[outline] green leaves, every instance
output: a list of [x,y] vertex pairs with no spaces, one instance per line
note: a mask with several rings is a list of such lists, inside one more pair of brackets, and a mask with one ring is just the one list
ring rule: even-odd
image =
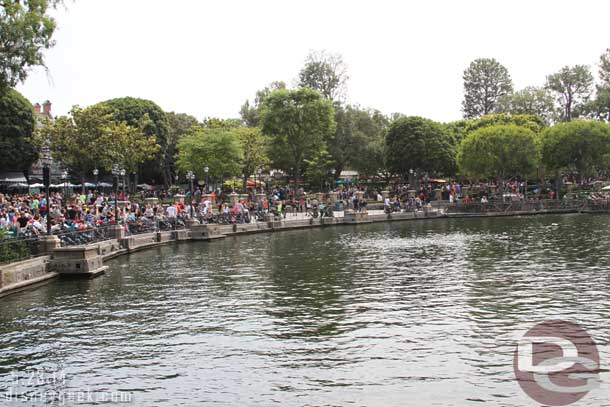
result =
[[35,125],[35,120],[30,102],[18,92],[12,89],[0,96],[0,151],[4,152],[0,157],[0,169],[4,169],[8,170],[13,169],[27,170],[33,162],[35,162],[38,156],[37,146],[33,136]]
[[554,119],[556,114],[554,104],[554,100],[548,89],[538,88],[530,86],[518,91],[500,98],[496,111],[499,113],[505,113],[513,115],[525,115],[538,116],[543,119],[545,123],[550,124]]
[[542,135],[541,148],[542,162],[550,170],[561,170],[576,171],[582,176],[591,174],[595,171],[607,168],[609,164],[607,158],[610,153],[610,125],[601,122],[576,120],[568,123],[558,124],[545,130]]
[[511,93],[513,88],[512,81],[507,69],[494,59],[485,58],[474,60],[464,72],[463,78],[464,82],[464,99],[462,104],[462,108],[465,118],[474,118],[486,115],[495,111],[498,103],[501,98]]
[[236,129],[218,127],[210,128],[199,127],[193,129],[192,133],[182,137],[178,144],[178,154],[177,165],[182,174],[190,170],[194,172],[198,179],[205,179],[206,175],[204,169],[206,166],[210,169],[208,175],[215,178],[238,176],[241,172],[241,162],[243,155]]
[[346,83],[349,78],[346,66],[340,54],[327,53],[326,51],[312,51],[308,55],[304,66],[299,74],[299,87],[307,87],[316,90],[326,98],[332,100],[340,100],[344,95],[346,91]]
[[[41,139],[48,140],[53,158],[59,161],[69,169],[71,173],[83,176],[89,175],[95,167],[110,171],[112,164],[117,163],[130,172],[135,172],[140,164],[154,155],[159,149],[154,137],[145,135],[142,128],[131,126],[126,123],[114,120],[112,109],[102,104],[98,104],[85,109],[74,106],[69,116],[62,116],[51,122],[47,122],[39,131]],[[140,123],[145,126],[146,119]]]
[[264,101],[261,120],[262,130],[270,139],[269,154],[277,168],[289,171],[294,168],[298,177],[301,172],[305,165],[305,160],[310,158],[324,146],[324,142],[333,135],[335,130],[334,109],[330,101],[321,97],[319,93],[309,88],[302,88],[295,90],[277,90],[271,93]]
[[459,145],[457,157],[457,163],[461,173],[474,179],[497,178],[504,179],[508,176],[520,175],[525,177],[531,172],[535,170],[538,160],[538,151],[536,143],[536,134],[530,129],[512,124],[506,125],[494,125],[481,128],[470,133]]
[[54,45],[52,38],[56,25],[55,20],[47,14],[49,8],[55,6],[60,1],[46,0],[2,0],[0,6],[0,95],[4,94],[12,87],[25,80],[29,69],[33,66],[44,65],[43,51],[50,48]]
[[561,108],[560,120],[565,121],[569,121],[580,116],[592,93],[593,81],[593,77],[588,66],[582,65],[576,65],[572,67],[565,66],[558,72],[547,77],[547,81],[546,88],[550,90],[555,97],[558,104]]
[[401,117],[390,124],[386,137],[387,166],[390,171],[405,176],[409,175],[409,170],[425,171],[433,175],[449,174],[453,172],[454,164],[454,151],[450,137],[442,125],[431,120],[419,117],[412,116],[410,117]]
[[159,147],[158,152],[154,157],[148,160],[140,166],[141,176],[150,182],[163,181],[166,185],[170,184],[172,179],[171,168],[173,165],[173,150],[169,148],[169,123],[166,113],[155,103],[149,100],[130,97],[124,97],[109,100],[99,103],[110,108],[112,113],[112,117],[116,121],[124,122],[133,127],[138,127],[143,129],[145,135],[154,137],[156,143]]

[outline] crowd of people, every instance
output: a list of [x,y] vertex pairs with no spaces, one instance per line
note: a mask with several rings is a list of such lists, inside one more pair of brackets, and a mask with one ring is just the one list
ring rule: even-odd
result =
[[[247,195],[240,195],[241,199],[234,200],[229,192],[219,190],[206,194],[198,188],[192,195],[182,192],[172,195],[144,194],[126,195],[94,191],[76,192],[67,195],[60,192],[51,192],[48,198],[44,193],[24,194],[0,194],[0,236],[5,237],[21,237],[32,238],[47,234],[47,228],[49,224],[52,234],[79,232],[116,225],[124,226],[127,233],[151,230],[178,228],[193,218],[203,223],[242,223],[268,220],[270,216],[276,219],[285,219],[288,215],[302,213],[305,217],[332,216],[333,207],[329,202],[328,196],[322,197],[307,195],[301,190],[293,191],[288,186],[274,188],[267,192],[262,190],[252,191]],[[347,188],[338,192],[342,205],[358,210],[365,210],[367,200],[360,198],[356,188]]]
[[[351,209],[358,211],[366,210],[369,201],[383,202],[383,207],[386,212],[423,210],[433,200],[441,200],[452,203],[488,202],[488,197],[500,189],[512,199],[522,199],[526,191],[524,182],[507,182],[502,185],[481,184],[464,186],[456,182],[428,183],[418,185],[392,184],[385,195],[380,189],[357,186],[341,186],[322,196],[308,194],[301,188],[292,188],[288,185],[274,187],[267,191],[262,188],[250,190],[238,200],[232,198],[229,191],[218,190],[207,193],[198,186],[191,195],[188,191],[176,191],[175,195],[167,191],[147,190],[130,196],[89,190],[69,193],[52,192],[47,199],[44,193],[0,194],[0,235],[34,237],[47,233],[47,218],[50,219],[51,233],[58,234],[121,225],[128,233],[153,229],[181,227],[192,218],[204,223],[241,223],[268,220],[270,216],[277,219],[285,219],[288,215],[301,213],[304,217],[332,216],[333,210]],[[606,193],[594,193],[589,198],[597,202],[610,202],[610,195]],[[329,200],[332,191],[335,199]]]

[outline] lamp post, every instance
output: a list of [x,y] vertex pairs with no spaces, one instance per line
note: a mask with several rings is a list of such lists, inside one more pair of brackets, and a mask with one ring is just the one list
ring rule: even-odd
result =
[[125,198],[124,199],[125,192],[125,180],[126,170],[124,169],[120,169],[120,176],[122,179],[122,189],[123,201]]
[[50,188],[50,173],[51,157],[48,149],[44,149],[42,157],[43,171],[43,179],[45,190],[46,205],[47,209],[46,214],[46,232],[47,236],[51,236],[51,211]]
[[64,186],[64,198],[67,205],[68,193],[68,189],[67,185],[68,173],[67,171],[63,171],[61,176]]
[[118,225],[118,192],[119,176],[120,172],[118,164],[113,164],[112,168],[112,172],[114,184],[114,191],[115,195],[114,200],[114,209],[115,225]]
[[336,169],[332,168],[334,169],[331,169],[331,181],[330,190],[334,189],[335,183],[335,179]]
[[206,178],[206,192],[208,193],[210,192],[209,183],[208,173],[209,171],[209,167],[205,166],[207,167],[204,167],[204,170]]
[[96,167],[93,171],[93,174],[95,178],[95,189],[96,195],[98,192],[98,179],[99,171]]
[[413,188],[413,177],[414,171],[413,169],[409,169],[409,185],[412,190]]
[[189,190],[190,210],[190,217],[192,220],[194,216],[193,203],[193,181],[195,178],[195,176],[193,172],[189,170],[186,175],[186,177],[189,181]]
[[[258,175],[258,181],[259,183],[263,181],[262,180],[261,178],[263,169],[262,168],[258,168],[256,172]],[[258,191],[257,190],[258,185],[256,183],[256,179],[255,182],[255,196]]]

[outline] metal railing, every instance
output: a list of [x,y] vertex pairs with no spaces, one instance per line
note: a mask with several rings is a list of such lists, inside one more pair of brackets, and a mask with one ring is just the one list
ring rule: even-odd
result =
[[39,255],[39,242],[37,238],[6,238],[1,240],[0,241],[0,264],[10,263],[30,258]]
[[99,227],[82,230],[68,231],[60,231],[55,234],[60,240],[61,247],[79,246],[112,239],[114,235],[110,227],[107,226],[103,227]]

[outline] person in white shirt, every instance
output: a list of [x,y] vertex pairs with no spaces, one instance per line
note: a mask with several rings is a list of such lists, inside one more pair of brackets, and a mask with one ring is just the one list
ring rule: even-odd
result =
[[166,210],[166,215],[167,213],[168,218],[176,218],[177,216],[177,209],[174,205],[170,205]]

